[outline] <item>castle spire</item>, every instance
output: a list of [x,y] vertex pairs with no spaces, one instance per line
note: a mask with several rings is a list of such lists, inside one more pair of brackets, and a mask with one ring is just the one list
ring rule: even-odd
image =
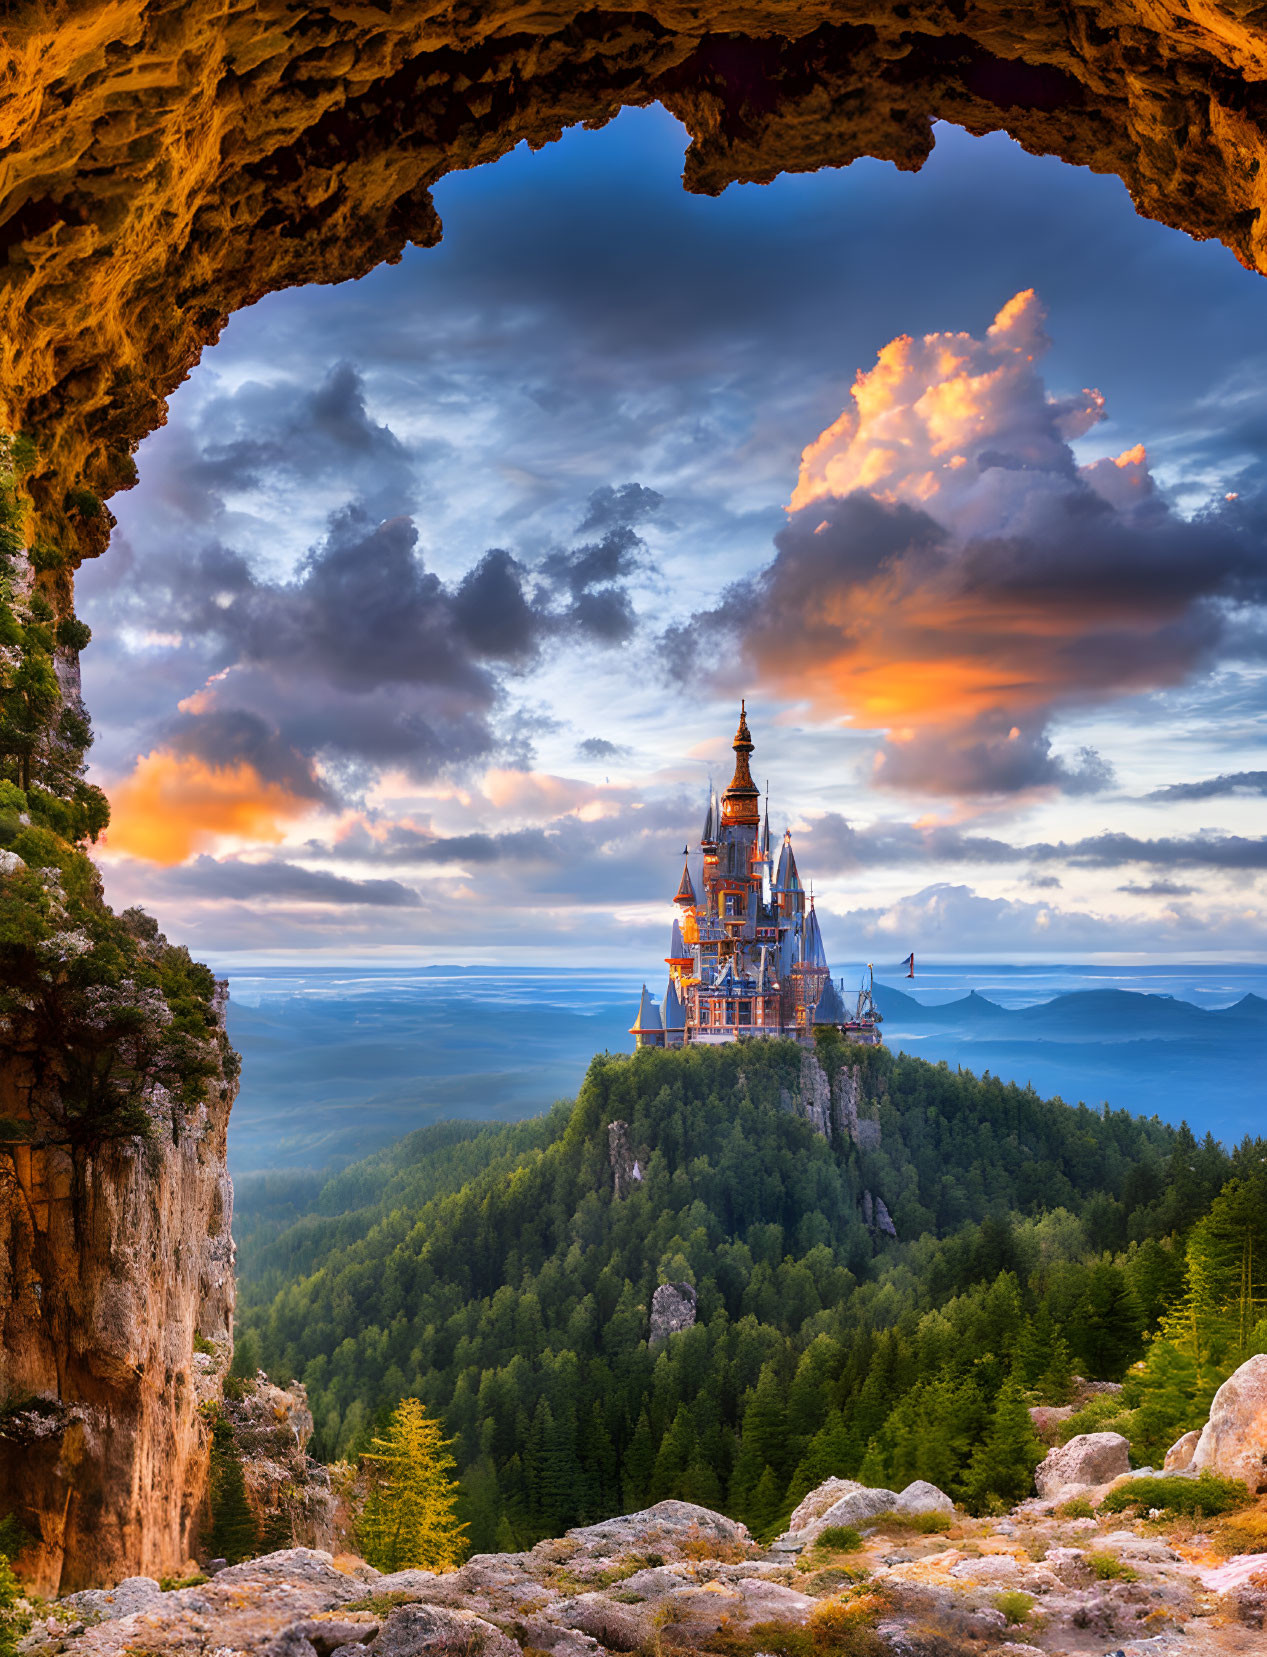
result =
[[689,868],[689,848],[684,846],[684,866],[680,882],[673,900],[675,904],[685,905],[693,908],[696,904],[697,900]]
[[759,820],[760,791],[754,783],[750,772],[749,757],[754,748],[746,719],[746,705],[742,700],[740,719],[733,745],[736,758],[734,775],[724,794],[722,802],[722,819],[724,824],[749,824],[756,826]]

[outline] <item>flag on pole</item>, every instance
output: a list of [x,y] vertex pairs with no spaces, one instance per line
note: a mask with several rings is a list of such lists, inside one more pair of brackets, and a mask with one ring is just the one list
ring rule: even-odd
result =
[[907,974],[908,979],[913,979],[915,975],[915,958],[913,952],[900,964],[908,969]]

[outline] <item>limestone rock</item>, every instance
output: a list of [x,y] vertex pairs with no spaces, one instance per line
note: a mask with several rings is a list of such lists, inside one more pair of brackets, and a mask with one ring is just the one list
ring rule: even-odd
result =
[[[11,1144],[0,1154],[0,1395],[30,1398],[30,1410],[11,1418],[0,1441],[0,1514],[13,1514],[32,1539],[16,1560],[21,1579],[46,1597],[135,1577],[177,1575],[196,1549],[196,1526],[209,1466],[209,1430],[198,1405],[216,1394],[230,1355],[234,1296],[231,1187],[226,1164],[226,1132],[236,1083],[222,1073],[209,1079],[204,1100],[173,1133],[169,1105],[154,1096],[155,1115],[167,1114],[149,1149],[134,1139],[107,1143],[75,1172],[66,1148],[47,1143]],[[12,1039],[0,1051],[0,1115],[21,1120],[38,1117],[56,1069]],[[215,1357],[193,1351],[198,1336],[213,1345]],[[213,1013],[223,1022],[226,987],[213,1003]]]
[[854,1135],[855,1141],[861,1150],[879,1150],[882,1140],[881,1126],[878,1120],[864,1118],[858,1120],[855,1126]]
[[566,1538],[591,1557],[618,1557],[624,1554],[658,1552],[664,1555],[681,1552],[682,1543],[711,1543],[722,1548],[751,1545],[751,1538],[745,1526],[711,1510],[688,1502],[667,1500],[640,1511],[569,1531]]
[[228,1385],[222,1408],[232,1427],[234,1448],[241,1459],[247,1498],[261,1534],[287,1535],[292,1546],[330,1550],[334,1540],[335,1499],[327,1470],[306,1453],[314,1423],[303,1384],[296,1382],[286,1389],[275,1386],[261,1370],[254,1379]]
[[454,1657],[458,1653],[472,1657],[521,1657],[520,1647],[494,1626],[470,1612],[423,1605],[407,1605],[392,1611],[369,1648],[375,1657],[425,1657],[428,1653],[440,1657]]
[[876,1196],[875,1201],[875,1228],[878,1233],[896,1238],[898,1233],[883,1198]]
[[608,1124],[608,1157],[613,1173],[615,1194],[618,1199],[625,1197],[635,1184],[642,1180],[643,1174],[632,1145],[628,1123],[620,1120],[614,1120]]
[[899,1494],[894,1506],[896,1511],[905,1513],[954,1512],[954,1501],[939,1488],[928,1481],[918,1480],[912,1482]]
[[799,1535],[814,1521],[841,1499],[865,1489],[864,1485],[856,1481],[832,1476],[807,1494],[790,1516],[787,1535]]
[[1129,1443],[1121,1434],[1110,1432],[1077,1435],[1063,1446],[1051,1450],[1035,1470],[1035,1483],[1039,1496],[1045,1500],[1053,1500],[1065,1490],[1073,1491],[1104,1484],[1129,1472]]
[[1212,1402],[1209,1420],[1202,1430],[1189,1465],[1229,1478],[1243,1480],[1253,1494],[1267,1491],[1267,1353],[1249,1357],[1217,1391]]
[[671,1335],[693,1326],[696,1320],[697,1297],[693,1285],[683,1282],[662,1284],[654,1291],[650,1312],[649,1345],[653,1346],[668,1339]]
[[[358,1644],[365,1646],[379,1633],[378,1621],[365,1622],[327,1617],[307,1618],[293,1624],[278,1637],[278,1641],[303,1641],[320,1657],[331,1657],[336,1650]],[[269,1657],[273,1650],[270,1646]]]
[[816,1132],[826,1138],[831,1138],[831,1087],[827,1076],[815,1053],[807,1049],[802,1053],[800,1080],[800,1110]]
[[799,1531],[799,1538],[806,1543],[813,1542],[826,1528],[834,1526],[857,1527],[880,1514],[896,1510],[899,1498],[896,1492],[882,1488],[861,1487],[856,1490],[841,1496]]
[[1163,1465],[1166,1472],[1183,1471],[1191,1465],[1196,1448],[1201,1436],[1201,1429],[1194,1429],[1180,1437],[1166,1452]]
[[836,1076],[833,1093],[833,1100],[836,1126],[841,1134],[851,1140],[855,1139],[858,1122],[858,1109],[861,1096],[861,1074],[859,1065],[841,1066]]
[[144,1576],[126,1578],[111,1589],[87,1589],[67,1596],[65,1603],[90,1620],[111,1621],[127,1617],[150,1606],[152,1602],[161,1598],[161,1587],[157,1580]]

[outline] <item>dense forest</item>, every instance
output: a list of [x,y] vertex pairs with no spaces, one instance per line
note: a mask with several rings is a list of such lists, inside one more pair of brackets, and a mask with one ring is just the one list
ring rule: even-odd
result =
[[[1267,1340],[1243,1252],[1267,1248],[1263,1143],[1233,1153],[1160,1122],[1042,1100],[1031,1090],[828,1039],[818,1049],[825,1068],[862,1067],[864,1107],[880,1132],[829,1141],[797,1109],[802,1051],[791,1042],[595,1058],[576,1103],[509,1128],[454,1124],[422,1132],[339,1175],[310,1199],[283,1184],[259,1191],[244,1216],[238,1369],[260,1362],[277,1378],[307,1383],[323,1457],[356,1454],[403,1396],[419,1396],[453,1436],[474,1548],[520,1546],[576,1523],[674,1495],[721,1508],[768,1532],[812,1485],[833,1472],[897,1486],[925,1476],[979,1510],[1025,1495],[1039,1451],[1026,1406],[1067,1399],[1073,1375],[1128,1381],[1123,1394],[1088,1406],[1087,1426],[1111,1417],[1152,1457],[1202,1412],[1229,1366]],[[691,1282],[698,1296],[697,1325],[649,1347],[648,1306],[660,1282]],[[607,1125],[624,1120],[645,1177],[618,1198],[609,1159]],[[865,1224],[866,1192],[888,1205],[897,1238]]]

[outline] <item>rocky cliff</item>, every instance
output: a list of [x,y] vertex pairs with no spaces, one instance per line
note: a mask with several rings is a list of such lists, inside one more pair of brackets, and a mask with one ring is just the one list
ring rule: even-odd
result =
[[868,0],[644,0],[636,7],[585,8],[570,0],[458,7],[385,0],[372,6],[319,6],[272,0],[228,8],[216,0],[18,0],[7,7],[0,57],[0,225],[8,263],[0,266],[0,379],[9,429],[34,432],[43,456],[32,486],[44,539],[76,556],[102,550],[110,524],[96,502],[133,480],[132,448],[164,418],[164,401],[233,310],[288,284],[347,279],[441,233],[428,188],[445,173],[493,160],[522,140],[540,146],[573,122],[605,123],[623,106],[661,101],[689,128],[686,186],[699,192],[874,155],[917,169],[929,153],[934,119],[1011,133],[1027,148],[1121,176],[1141,211],[1199,237],[1218,236],[1250,267],[1266,269],[1267,35],[1260,12],[1240,4],[1091,0],[1075,7],[990,0],[879,6]]
[[[0,1046],[0,1109],[8,1141],[0,1147],[0,1517],[14,1516],[29,1539],[17,1562],[23,1578],[44,1594],[115,1581],[139,1570],[158,1576],[180,1571],[192,1550],[206,1483],[208,1436],[198,1405],[217,1392],[230,1349],[234,1295],[231,1188],[225,1162],[226,1132],[235,1085],[219,1066],[190,1111],[159,1085],[145,1099],[153,1132],[112,1138],[89,1149],[48,1134],[49,1055],[19,1036]],[[223,1027],[223,985],[214,1014]]]

